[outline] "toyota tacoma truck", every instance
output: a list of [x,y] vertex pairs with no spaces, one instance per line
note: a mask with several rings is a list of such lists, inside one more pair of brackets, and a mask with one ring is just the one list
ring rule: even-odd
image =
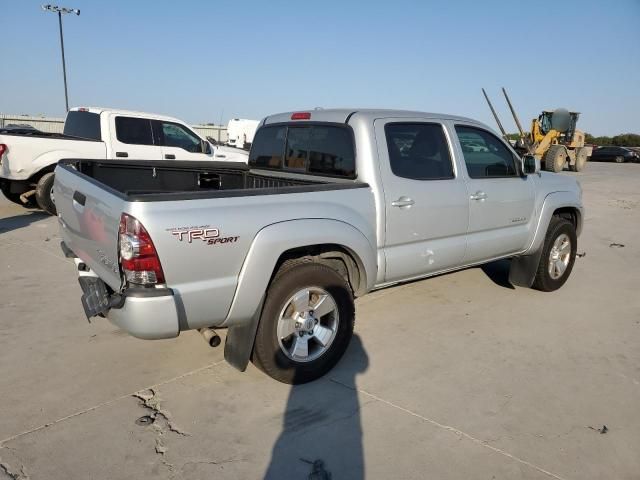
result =
[[226,328],[225,359],[242,372],[250,361],[274,379],[288,383],[304,383],[322,376],[340,360],[350,341],[355,323],[354,299],[372,290],[510,257],[510,283],[549,292],[560,288],[571,274],[584,218],[581,187],[573,177],[540,171],[539,161],[530,155],[522,158],[486,125],[464,117],[408,111],[339,109],[276,114],[262,120],[251,148],[248,165],[210,162],[116,161],[72,159],[59,162],[54,187],[64,253],[75,261],[83,294],[81,298],[87,317],[103,316],[135,337],[146,339],[172,338],[187,330],[200,330],[213,346],[219,342],[215,328]]
[[0,129],[0,190],[10,200],[29,208],[38,206],[51,214],[55,214],[55,198],[51,196],[54,179],[53,172],[59,159],[72,157],[76,158],[107,159],[112,158],[158,160],[164,159],[193,160],[248,161],[247,153],[239,149],[212,145],[201,137],[182,121],[169,117],[146,113],[99,108],[73,108],[67,115],[62,134],[41,132],[34,129]]

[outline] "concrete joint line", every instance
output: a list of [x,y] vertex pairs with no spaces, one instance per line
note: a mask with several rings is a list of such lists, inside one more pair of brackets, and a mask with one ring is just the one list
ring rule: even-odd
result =
[[[477,438],[454,427],[442,424],[434,420],[419,414],[364,390],[355,388],[355,390],[360,393],[387,405],[431,424],[441,429],[448,431],[465,438],[481,446],[491,450],[497,453],[529,467],[541,473],[557,480],[568,480],[555,474],[499,448],[493,446],[484,441]],[[330,380],[354,391],[354,388],[339,381],[332,379]]]

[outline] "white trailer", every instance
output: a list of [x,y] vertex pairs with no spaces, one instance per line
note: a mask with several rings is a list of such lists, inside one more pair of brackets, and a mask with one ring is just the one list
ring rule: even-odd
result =
[[234,147],[244,149],[248,149],[253,141],[254,136],[259,123],[259,120],[241,119],[231,119],[228,124],[227,131],[228,137],[227,144]]

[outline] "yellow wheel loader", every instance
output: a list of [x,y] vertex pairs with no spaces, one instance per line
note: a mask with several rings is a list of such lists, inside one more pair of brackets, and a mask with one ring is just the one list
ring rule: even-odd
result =
[[[545,110],[531,122],[531,128],[530,132],[524,132],[506,91],[503,87],[502,90],[519,132],[519,138],[514,147],[519,154],[532,154],[540,160],[544,169],[553,172],[561,172],[567,164],[570,170],[578,172],[583,169],[593,148],[585,146],[585,133],[575,128],[579,117],[579,112],[571,112],[565,109]],[[508,141],[507,135],[484,89],[481,89],[504,138]]]

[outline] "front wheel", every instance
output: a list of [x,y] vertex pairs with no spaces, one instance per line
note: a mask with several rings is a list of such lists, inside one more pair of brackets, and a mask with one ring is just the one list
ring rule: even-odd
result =
[[567,153],[565,148],[561,145],[551,145],[548,149],[544,156],[545,166],[545,170],[557,173],[562,172],[567,159]]
[[287,384],[298,384],[310,382],[326,374],[342,357],[352,337],[355,316],[353,297],[348,283],[337,271],[323,264],[308,262],[292,264],[289,268],[285,263],[269,287],[256,336],[252,358],[254,364],[272,378]]
[[575,228],[573,224],[567,220],[559,217],[552,217],[545,239],[542,253],[532,288],[547,292],[559,289],[567,280],[572,270],[575,260],[577,248],[577,238]]
[[625,160],[623,156],[616,156],[615,158],[615,162],[618,163],[624,163]]

